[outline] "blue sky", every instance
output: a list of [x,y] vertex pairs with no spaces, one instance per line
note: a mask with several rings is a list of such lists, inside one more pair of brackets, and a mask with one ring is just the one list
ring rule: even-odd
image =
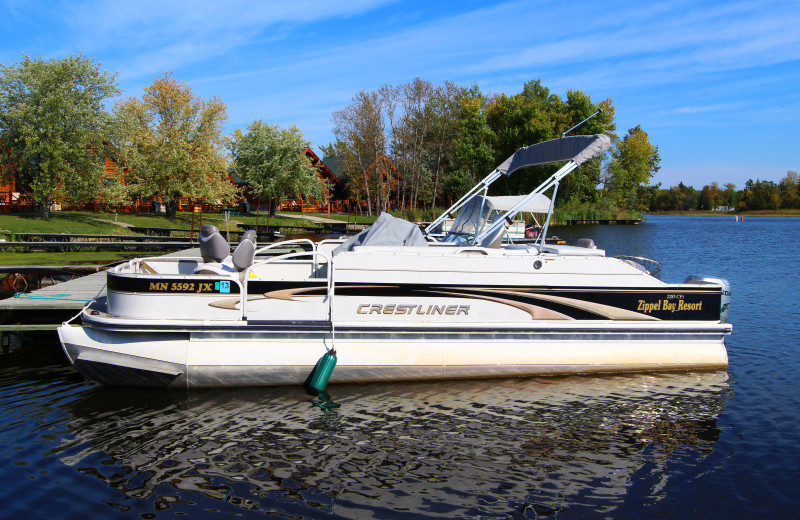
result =
[[593,100],[614,99],[619,134],[640,123],[660,150],[662,168],[653,181],[669,186],[681,181],[699,188],[711,182],[733,182],[740,188],[749,177],[778,181],[790,170],[800,171],[800,1],[626,1],[416,1],[360,0],[337,2],[307,1],[151,1],[70,1],[0,0],[0,63],[11,65],[25,54],[50,58],[82,53],[102,62],[104,69],[119,73],[118,81],[126,96],[137,95],[156,77],[170,70],[203,97],[219,96],[228,104],[228,132],[259,119],[283,126],[295,123],[317,147],[332,140],[330,114],[348,104],[357,92],[410,81],[417,77],[439,84],[447,80],[466,86],[476,83],[484,93],[519,93],[527,80],[539,79],[553,92],[563,96],[568,88],[585,91]]

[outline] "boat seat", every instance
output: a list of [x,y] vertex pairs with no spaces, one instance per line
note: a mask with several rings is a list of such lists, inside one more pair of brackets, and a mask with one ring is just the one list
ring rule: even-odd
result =
[[581,247],[591,249],[597,249],[597,247],[594,242],[593,239],[589,238],[579,238],[576,243],[576,247]]
[[[479,245],[480,247],[489,248],[499,248],[502,242],[502,240],[507,231],[509,227],[508,221],[505,221],[502,226],[498,227],[495,231],[483,239]],[[490,219],[490,224],[493,219]]]
[[206,275],[214,275],[237,278],[238,273],[229,265],[217,262],[211,262],[200,264],[194,270],[193,274]]
[[231,258],[233,266],[239,271],[243,271],[252,265],[255,257],[256,243],[257,236],[255,230],[247,230],[242,236],[239,243],[233,253]]
[[219,232],[217,226],[206,224],[202,226],[199,234],[200,250],[201,257],[205,263],[222,262],[230,253],[230,246],[227,241]]

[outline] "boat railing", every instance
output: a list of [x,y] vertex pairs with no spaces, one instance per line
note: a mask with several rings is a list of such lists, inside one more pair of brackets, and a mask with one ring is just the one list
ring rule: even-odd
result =
[[[329,320],[332,320],[332,307],[334,291],[333,261],[332,257],[323,252],[313,250],[311,251],[295,252],[282,255],[255,262],[245,270],[240,295],[241,320],[245,321],[247,315],[246,311],[247,297],[247,285],[250,278],[250,273],[254,268],[284,260],[294,258],[312,256],[313,268],[313,273],[317,273],[319,264],[316,258],[321,257],[327,267],[325,275],[326,279],[326,298],[328,302],[328,310]],[[298,239],[298,241],[302,241],[306,240],[314,245],[314,243],[306,239]],[[269,249],[268,246],[262,249]]]
[[277,247],[289,246],[297,244],[306,244],[310,245],[312,250],[316,249],[316,245],[313,240],[306,238],[297,238],[290,240],[283,240],[279,242],[273,242],[272,244],[268,244],[263,247],[259,247],[256,251],[256,255],[268,250],[273,249]]
[[[316,243],[309,239],[293,239],[284,241],[276,242],[260,248],[255,251],[255,256],[271,249],[288,246],[289,245],[297,245],[306,244],[311,246],[311,252],[316,251]],[[317,269],[316,257],[314,257],[314,270]],[[310,252],[306,251],[298,254],[301,256]],[[287,255],[280,255],[276,259],[284,257]],[[291,255],[295,253],[287,253]]]
[[281,241],[272,243],[257,249],[254,254],[256,255],[260,254],[270,249],[292,245],[307,244],[311,246],[311,251],[316,250],[316,243],[309,239],[293,239],[291,240]]

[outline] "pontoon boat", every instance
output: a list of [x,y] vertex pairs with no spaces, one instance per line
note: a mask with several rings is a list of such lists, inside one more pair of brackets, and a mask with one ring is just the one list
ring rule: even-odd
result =
[[[368,230],[346,240],[284,241],[257,249],[253,236],[246,234],[234,252],[213,226],[203,226],[199,258],[137,258],[107,271],[107,299],[94,302],[81,313],[82,326],[65,323],[58,331],[66,354],[77,369],[92,380],[111,385],[190,387],[296,384],[305,382],[320,356],[335,347],[338,361],[330,382],[406,380],[709,368],[727,367],[724,337],[732,331],[727,321],[731,287],[723,278],[689,277],[684,283],[663,283],[638,261],[609,257],[589,239],[574,245],[552,245],[545,240],[560,179],[583,163],[602,155],[611,145],[606,135],[567,137],[521,148],[426,229],[430,233],[444,218],[456,218],[452,227],[441,241],[432,241],[416,225],[384,214]],[[560,170],[501,215],[490,220],[485,198],[490,183],[525,166],[566,162]],[[502,236],[518,212],[547,191],[551,203],[539,238],[532,244],[502,244]],[[267,258],[263,254],[284,250]]]

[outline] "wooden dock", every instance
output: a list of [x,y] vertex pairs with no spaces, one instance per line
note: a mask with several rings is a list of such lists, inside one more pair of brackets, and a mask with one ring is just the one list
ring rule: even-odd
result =
[[[121,241],[136,242],[142,242],[165,241],[164,236],[126,235],[100,234],[75,234],[53,233],[15,233],[14,236],[21,242],[92,242],[96,241],[105,242],[117,242]],[[168,241],[190,243],[193,241],[192,237],[186,236],[170,236]]]
[[17,252],[47,251],[52,252],[88,251],[92,252],[99,251],[157,251],[185,249],[189,245],[185,242],[171,240],[158,242],[126,241],[32,241],[14,242],[0,241],[0,251]]
[[[91,299],[105,296],[106,272],[102,271],[46,287],[15,297],[0,300],[0,331],[54,330],[63,322],[75,316]],[[186,257],[199,256],[199,248],[192,248],[165,255],[166,256]]]

